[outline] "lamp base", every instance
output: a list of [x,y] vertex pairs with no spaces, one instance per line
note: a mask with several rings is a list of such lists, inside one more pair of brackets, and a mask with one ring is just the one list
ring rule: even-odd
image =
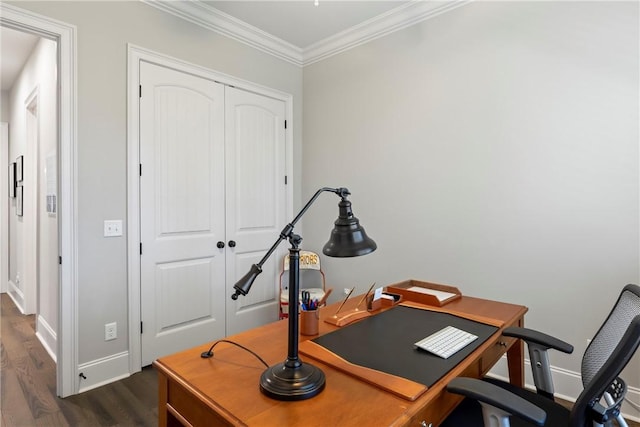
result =
[[290,367],[284,362],[272,366],[265,370],[261,376],[260,383],[260,389],[263,394],[276,400],[291,401],[305,400],[313,397],[320,393],[324,388],[325,384],[325,375],[320,369],[312,365],[300,363],[297,367]]

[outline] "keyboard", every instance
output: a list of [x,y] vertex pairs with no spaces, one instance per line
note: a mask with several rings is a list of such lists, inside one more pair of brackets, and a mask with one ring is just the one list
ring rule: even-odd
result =
[[478,338],[477,336],[452,326],[447,326],[439,331],[415,343],[416,346],[444,359],[448,358]]

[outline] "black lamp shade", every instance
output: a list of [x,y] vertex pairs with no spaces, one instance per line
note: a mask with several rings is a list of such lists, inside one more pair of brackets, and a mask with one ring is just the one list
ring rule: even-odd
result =
[[339,217],[334,223],[334,228],[331,233],[329,240],[323,247],[323,253],[328,256],[335,257],[354,257],[368,254],[376,250],[377,246],[373,240],[368,237],[363,227],[359,225],[359,220],[354,216],[351,207],[351,202],[343,198],[339,204]]

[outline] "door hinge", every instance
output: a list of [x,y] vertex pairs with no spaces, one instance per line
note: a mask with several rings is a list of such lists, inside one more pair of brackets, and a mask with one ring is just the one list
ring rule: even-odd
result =
[[285,120],[284,123],[284,128],[287,129],[287,120]]
[[139,167],[139,176],[142,176],[142,166],[140,162]]
[[142,247],[142,243],[140,241],[140,255],[142,255],[143,251]]
[[284,184],[287,185],[288,183],[288,178],[285,174]]
[[142,87],[143,86],[139,85],[139,98],[142,98]]
[[141,320],[140,325],[140,332],[142,335],[143,331],[143,323]]
[[63,257],[59,256],[59,265],[63,264],[62,263],[62,258]]

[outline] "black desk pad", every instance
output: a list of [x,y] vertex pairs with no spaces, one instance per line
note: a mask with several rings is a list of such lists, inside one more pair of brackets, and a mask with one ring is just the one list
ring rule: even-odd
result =
[[[335,331],[314,339],[313,341],[351,363],[408,379],[430,387],[490,337],[499,328],[444,313],[402,306],[398,306],[391,309],[364,319]],[[414,343],[447,326],[452,326],[479,336],[477,339],[446,360],[415,347]]]

